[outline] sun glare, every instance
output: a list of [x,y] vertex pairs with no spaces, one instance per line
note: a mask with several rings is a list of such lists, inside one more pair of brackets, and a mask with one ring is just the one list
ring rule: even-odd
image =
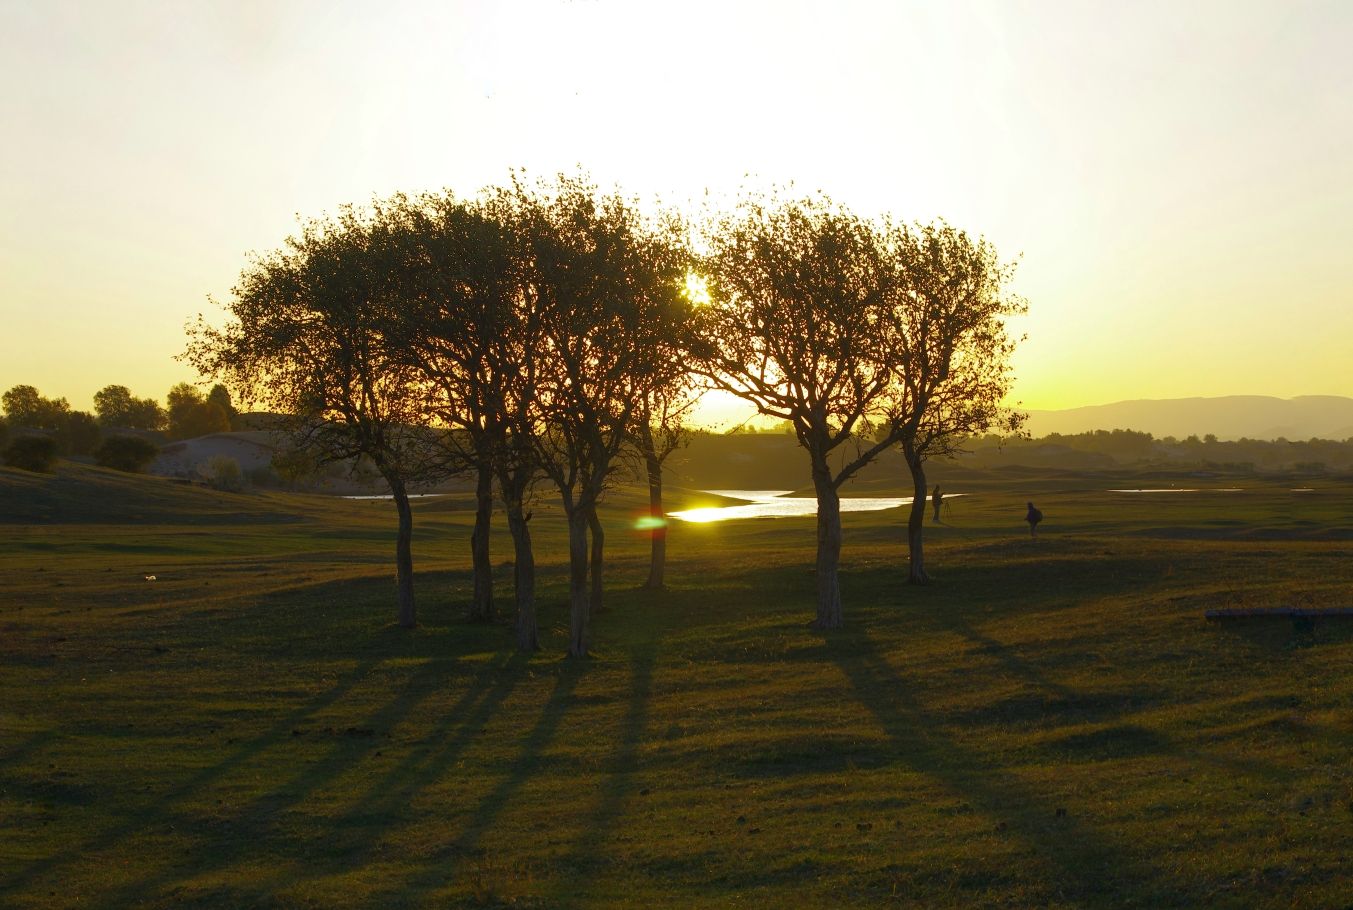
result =
[[688,272],[686,276],[684,293],[687,299],[695,306],[700,307],[707,306],[712,303],[712,298],[709,292],[707,280],[703,277],[694,272]]

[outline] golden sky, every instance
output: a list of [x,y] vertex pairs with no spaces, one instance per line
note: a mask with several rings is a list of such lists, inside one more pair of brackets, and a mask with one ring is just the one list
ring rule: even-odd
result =
[[1017,360],[1017,397],[1029,408],[1057,408],[1134,398],[1237,394],[1353,394],[1353,278],[1348,267],[1353,213],[1353,8],[1348,2],[787,2],[598,0],[573,2],[79,2],[0,0],[0,390],[25,382],[88,409],[94,390],[115,382],[156,398],[192,372],[171,358],[183,349],[185,321],[227,294],[249,251],[277,248],[302,217],[388,193],[449,187],[465,193],[504,179],[510,166],[541,174],[585,166],[599,182],[678,203],[752,184],[795,182],[862,211],[925,220],[941,216],[1023,257],[1016,289],[1031,303]]

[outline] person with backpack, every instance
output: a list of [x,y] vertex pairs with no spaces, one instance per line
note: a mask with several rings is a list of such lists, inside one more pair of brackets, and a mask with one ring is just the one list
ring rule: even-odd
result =
[[1027,510],[1025,521],[1029,523],[1030,527],[1031,538],[1036,538],[1036,530],[1037,526],[1043,519],[1043,513],[1035,507],[1032,502],[1027,502]]

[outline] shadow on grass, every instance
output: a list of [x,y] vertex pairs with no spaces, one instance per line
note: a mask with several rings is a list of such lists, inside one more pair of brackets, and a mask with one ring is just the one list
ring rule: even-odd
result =
[[587,884],[594,880],[605,864],[605,843],[626,806],[635,794],[640,746],[648,717],[654,672],[660,641],[653,638],[631,655],[631,677],[628,701],[608,770],[602,782],[600,797],[582,827],[582,834],[561,862],[568,873],[555,890],[560,906],[582,906],[585,902]]
[[[432,661],[418,666],[391,700],[368,717],[357,736],[334,736],[323,759],[300,765],[303,770],[255,798],[230,818],[219,833],[205,831],[207,820],[199,816],[178,816],[185,826],[196,826],[201,837],[196,844],[175,856],[174,861],[157,876],[135,880],[105,900],[105,906],[132,906],[182,877],[187,866],[187,877],[197,877],[207,870],[226,867],[250,853],[269,850],[269,843],[281,837],[290,847],[292,835],[278,817],[360,762],[387,742],[380,736],[412,713],[437,690],[435,684],[444,680],[446,668]],[[468,698],[478,687],[472,686]]]
[[[1201,702],[1206,696],[1201,693],[1185,700],[1165,687],[1141,687],[1103,691],[1081,691],[1054,681],[1038,664],[1019,655],[1017,648],[975,630],[957,610],[941,612],[938,620],[943,627],[978,646],[981,653],[997,661],[1009,673],[1042,693],[1000,700],[961,719],[977,724],[1046,722],[1052,726],[1086,723],[1109,723],[1122,717],[1169,704],[1174,707]],[[1099,730],[1071,733],[1047,743],[1047,747],[1068,760],[1088,761],[1154,754],[1172,754],[1185,759],[1202,761],[1225,769],[1259,776],[1271,781],[1283,777],[1279,768],[1235,754],[1221,754],[1190,747],[1157,730],[1130,723],[1117,723]]]
[[[483,797],[458,836],[444,846],[419,874],[395,883],[373,899],[376,905],[395,905],[413,896],[424,896],[450,881],[459,873],[468,881],[483,903],[493,903],[492,874],[484,875],[474,864],[486,857],[481,841],[512,800],[537,772],[544,753],[554,739],[572,700],[572,694],[588,667],[587,661],[565,660],[558,663],[555,684],[534,726],[523,740],[518,755],[505,775],[491,791]],[[450,766],[454,753],[446,751],[424,769],[420,787],[433,782]],[[487,714],[461,727],[471,736],[486,718]],[[362,862],[366,857],[355,857],[352,862]],[[475,886],[474,879],[484,879]]]
[[1027,785],[1010,777],[943,731],[941,719],[932,715],[910,695],[912,684],[894,670],[867,635],[857,632],[834,633],[827,637],[835,662],[852,686],[858,699],[874,716],[895,746],[897,759],[918,772],[931,777],[972,802],[975,807],[1007,825],[1009,833],[1036,850],[1038,861],[1047,866],[1052,879],[1048,885],[1055,894],[1090,906],[1111,902],[1118,885],[1130,883],[1155,897],[1153,906],[1182,906],[1178,887],[1168,874],[1133,856],[1128,845],[1113,840]]
[[[399,813],[424,789],[439,782],[526,674],[530,659],[528,654],[513,653],[499,657],[473,677],[466,692],[435,721],[438,733],[423,742],[369,786],[365,796],[352,805],[327,828],[322,847],[325,857],[308,857],[306,865],[257,886],[255,896],[261,900],[301,880],[311,880],[352,870],[370,861],[381,840],[382,832],[399,821]],[[397,889],[399,897],[418,892],[435,883],[430,880]]]
[[12,765],[16,765],[57,738],[57,733],[53,730],[46,730],[32,734],[21,744],[0,756],[0,770]]
[[245,762],[289,739],[293,729],[307,718],[339,700],[370,673],[380,661],[369,658],[343,676],[329,689],[315,696],[303,705],[280,719],[264,734],[241,746],[220,762],[202,769],[165,793],[156,795],[153,802],[131,810],[123,820],[69,849],[34,862],[0,885],[0,896],[16,893],[41,876],[118,844],[125,839],[146,831],[174,817],[172,806],[177,802],[191,796]]

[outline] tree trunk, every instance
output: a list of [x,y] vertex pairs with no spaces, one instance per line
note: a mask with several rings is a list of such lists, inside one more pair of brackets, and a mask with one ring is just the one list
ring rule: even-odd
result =
[[520,496],[507,498],[507,521],[514,545],[514,590],[516,606],[516,634],[518,651],[531,652],[539,649],[538,631],[534,600],[535,582],[535,569],[532,545],[528,522]]
[[473,598],[469,615],[471,621],[491,622],[493,615],[493,576],[490,549],[490,533],[493,505],[493,479],[492,466],[484,455],[478,466],[476,498],[476,518],[471,540],[473,575]]
[[412,526],[412,513],[405,485],[399,477],[387,475],[386,479],[389,484],[398,515],[398,530],[396,546],[397,591],[398,601],[398,622],[401,627],[412,628],[416,626],[416,616],[413,585],[413,566],[411,550]]
[[602,575],[604,539],[604,529],[599,519],[595,506],[587,509],[587,519],[591,537],[590,567],[591,579],[590,610],[594,613],[603,612],[603,590]]
[[586,508],[571,508],[568,513],[570,568],[570,627],[569,656],[584,657],[588,652],[590,629],[588,577],[588,516]]
[[823,630],[841,628],[844,623],[839,585],[839,560],[842,542],[839,496],[831,478],[830,469],[825,465],[814,465],[813,476],[817,499],[817,549],[816,572],[818,603],[815,627]]
[[919,458],[913,448],[904,442],[904,454],[913,482],[913,497],[908,524],[909,567],[908,584],[923,585],[930,583],[930,578],[924,568],[923,537],[924,518],[927,506],[927,480],[925,475],[923,459]]
[[651,539],[651,554],[649,575],[643,587],[650,590],[660,590],[664,588],[665,559],[667,528],[662,500],[662,471],[661,464],[653,454],[645,453],[650,501]]

